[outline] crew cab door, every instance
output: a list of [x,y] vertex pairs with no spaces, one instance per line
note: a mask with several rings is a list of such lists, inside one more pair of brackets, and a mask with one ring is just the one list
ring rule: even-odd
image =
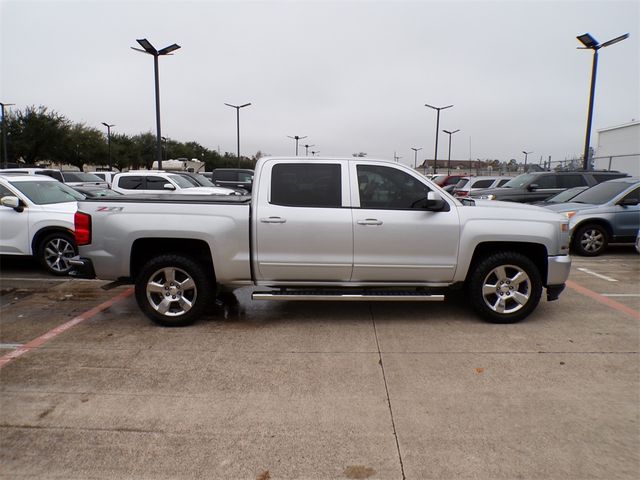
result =
[[297,160],[278,160],[265,163],[262,169],[257,196],[254,200],[255,210],[253,223],[255,227],[254,246],[256,253],[257,269],[254,273],[258,281],[297,282],[348,282],[351,276],[353,257],[353,239],[351,210],[348,204],[349,197],[348,180],[349,172],[347,162],[324,160],[305,162]]
[[352,282],[417,283],[449,282],[453,279],[457,261],[459,238],[459,219],[456,206],[448,203],[445,211],[429,211],[418,206],[432,189],[415,173],[391,166],[377,165],[373,162],[355,163],[351,166],[354,244],[354,263]]

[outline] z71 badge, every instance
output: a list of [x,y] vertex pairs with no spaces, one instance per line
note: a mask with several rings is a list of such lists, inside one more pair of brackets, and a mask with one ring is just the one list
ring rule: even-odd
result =
[[96,208],[96,212],[120,212],[122,211],[124,207],[108,207],[104,206],[102,207],[98,207]]

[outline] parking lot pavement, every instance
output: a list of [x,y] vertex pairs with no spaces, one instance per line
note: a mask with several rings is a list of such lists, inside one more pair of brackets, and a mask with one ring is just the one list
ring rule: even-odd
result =
[[516,325],[492,325],[479,321],[461,301],[438,303],[251,303],[248,288],[238,291],[240,306],[181,330],[156,327],[141,314],[130,296],[88,316],[81,314],[128,289],[99,290],[101,283],[33,277],[31,288],[17,272],[2,272],[2,288],[23,294],[7,298],[0,310],[0,355],[11,352],[74,318],[82,321],[5,365],[0,371],[0,460],[7,478],[137,478],[304,479],[362,478],[391,479],[637,478],[640,468],[640,382],[638,356],[640,309],[640,259],[630,248],[621,248],[606,256],[593,259],[574,257],[571,284],[557,302],[543,302],[528,320]]

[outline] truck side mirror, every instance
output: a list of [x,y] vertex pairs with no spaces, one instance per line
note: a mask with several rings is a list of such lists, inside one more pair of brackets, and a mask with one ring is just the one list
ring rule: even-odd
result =
[[163,189],[168,190],[174,190],[176,189],[175,186],[170,183],[166,183],[163,185]]
[[431,191],[427,193],[427,197],[414,202],[413,207],[422,209],[430,211],[439,211],[448,210],[448,203],[444,201],[439,193],[440,192]]
[[539,185],[534,183],[531,184],[527,186],[527,188],[528,191],[534,191],[538,189],[539,189]]

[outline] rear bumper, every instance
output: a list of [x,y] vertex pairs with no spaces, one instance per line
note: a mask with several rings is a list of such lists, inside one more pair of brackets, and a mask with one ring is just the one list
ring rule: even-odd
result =
[[79,257],[81,256],[76,256],[68,260],[71,265],[72,265],[72,269],[69,275],[76,278],[94,279],[96,276],[92,261],[90,259]]

